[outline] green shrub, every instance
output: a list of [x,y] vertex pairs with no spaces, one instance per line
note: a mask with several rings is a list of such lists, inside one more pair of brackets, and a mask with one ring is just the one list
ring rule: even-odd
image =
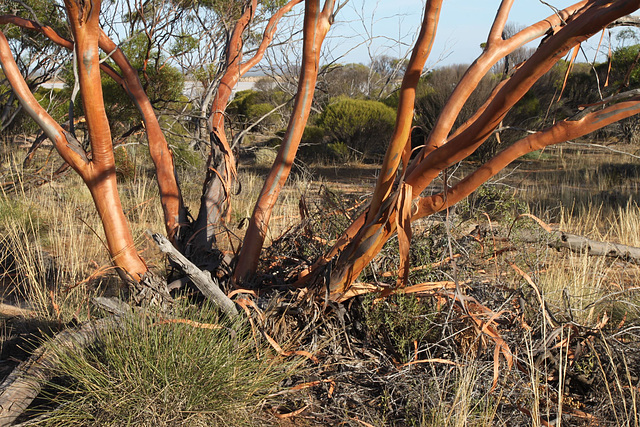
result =
[[[246,119],[249,124],[253,123],[257,121],[264,116],[273,110],[274,106],[268,103],[257,103],[259,104],[248,105],[246,112]],[[261,121],[257,128],[262,130],[270,128],[280,123],[282,119],[282,115],[278,112],[274,112]]]
[[493,185],[482,185],[472,194],[457,205],[457,211],[463,219],[478,219],[486,213],[490,216],[492,220],[504,220],[508,222],[512,221],[520,214],[526,211],[526,204],[515,197],[514,193],[510,189]]
[[378,101],[362,100],[339,98],[324,110],[318,119],[318,125],[322,129],[336,141],[344,142],[350,148],[360,152],[367,156],[384,154],[395,125],[396,114],[393,109]]
[[420,299],[410,294],[396,294],[376,303],[373,302],[374,297],[365,298],[364,307],[365,322],[370,334],[393,346],[392,350],[399,356],[402,362],[410,360],[414,352],[414,341],[420,342],[427,339],[435,311],[428,303],[428,299]]
[[344,142],[338,141],[339,142],[328,143],[327,148],[328,154],[332,157],[338,160],[343,160],[349,158],[350,152],[349,147]]
[[173,153],[176,166],[186,168],[200,169],[204,161],[201,154],[190,146],[188,142],[184,141],[176,141],[171,144],[171,149]]
[[304,130],[302,138],[302,143],[318,144],[322,143],[325,135],[325,131],[321,127],[317,126],[311,126],[307,126]]
[[[247,90],[237,92],[233,100],[229,105],[227,112],[232,119],[232,122],[239,124],[241,128],[245,128],[255,122],[275,108],[275,105],[271,102],[269,102],[267,94],[254,90]],[[259,123],[257,130],[265,130],[273,127],[279,124],[282,120],[282,115],[278,112],[274,112]]]

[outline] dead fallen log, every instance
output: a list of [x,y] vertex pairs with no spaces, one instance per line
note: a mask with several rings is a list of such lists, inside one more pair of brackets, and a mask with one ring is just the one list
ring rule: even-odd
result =
[[219,306],[221,310],[231,317],[238,316],[238,311],[235,304],[219,287],[208,271],[204,271],[200,269],[190,261],[171,244],[168,239],[159,234],[148,232],[163,253],[167,254],[171,260],[185,273],[202,293],[207,298]]
[[31,356],[16,367],[0,386],[0,427],[9,426],[23,413],[38,395],[45,383],[55,376],[59,361],[59,356],[63,349],[74,350],[82,349],[92,344],[97,338],[101,332],[118,326],[118,320],[115,316],[87,322],[77,327],[64,330],[35,350]]
[[37,315],[34,311],[16,306],[3,303],[0,303],[0,316],[9,318],[14,317],[34,317]]
[[[640,263],[640,248],[611,242],[593,240],[586,237],[557,230],[545,231],[547,235],[546,242],[549,247],[557,249],[568,249],[576,253],[584,253],[594,256],[603,256],[617,258],[636,263]],[[539,242],[541,238],[540,234],[528,233],[522,233],[518,237],[526,242],[531,243]]]

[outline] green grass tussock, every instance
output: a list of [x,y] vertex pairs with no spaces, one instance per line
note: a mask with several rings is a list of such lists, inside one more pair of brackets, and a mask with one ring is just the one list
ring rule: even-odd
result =
[[[257,346],[247,325],[221,320],[211,305],[201,308],[181,307],[176,314],[179,318],[192,320],[190,323],[170,323],[155,315],[136,315],[123,320],[123,327],[104,333],[94,347],[86,351],[60,355],[62,362],[60,369],[63,385],[55,385],[48,398],[58,409],[45,419],[40,421],[39,425],[113,426],[130,425],[142,426],[253,425],[264,425],[265,421],[258,413],[261,401],[276,389],[287,372],[287,365],[263,348]],[[201,324],[220,325],[215,329],[204,328]]]

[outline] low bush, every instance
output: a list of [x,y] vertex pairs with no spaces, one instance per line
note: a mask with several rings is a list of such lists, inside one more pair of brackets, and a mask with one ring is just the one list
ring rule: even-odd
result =
[[351,149],[361,153],[365,156],[382,155],[387,147],[395,125],[396,111],[382,103],[377,101],[350,99],[341,97],[327,107],[318,119],[318,126],[325,131],[327,135],[331,136],[334,142],[343,142]]

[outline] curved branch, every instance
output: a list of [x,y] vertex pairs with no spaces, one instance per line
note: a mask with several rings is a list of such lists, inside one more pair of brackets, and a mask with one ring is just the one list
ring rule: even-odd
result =
[[310,112],[317,79],[320,52],[322,44],[331,25],[332,11],[326,8],[321,12],[319,0],[306,0],[305,7],[303,50],[302,63],[299,82],[291,118],[275,161],[265,181],[262,189],[254,208],[239,256],[233,279],[237,282],[247,279],[256,270],[261,250],[265,239],[269,221],[273,208],[290,172]]
[[51,141],[64,160],[68,163],[81,175],[86,174],[88,168],[89,162],[86,154],[80,143],[69,133],[64,130],[46,111],[38,102],[35,98],[21,74],[12,54],[7,39],[0,30],[0,63],[4,72],[20,103],[27,114],[32,117]]
[[626,94],[627,100],[607,107],[603,109],[585,114],[580,113],[573,118],[562,121],[542,131],[528,136],[508,147],[475,171],[466,177],[446,192],[420,198],[416,202],[417,209],[412,217],[412,221],[446,209],[469,195],[490,178],[494,176],[516,159],[526,154],[543,148],[588,134],[610,124],[631,116],[640,113],[640,96],[635,89],[624,94],[619,94],[609,99],[609,101],[616,101]]
[[506,114],[536,81],[573,47],[604,27],[618,16],[627,14],[638,7],[636,1],[626,1],[615,7],[605,4],[598,4],[566,19],[568,23],[560,30],[548,38],[500,89],[475,121],[465,129],[429,155],[408,172],[407,182],[414,187],[414,197],[418,196],[423,189],[445,168],[467,157],[488,138]]
[[176,235],[179,231],[179,227],[187,222],[187,216],[182,197],[177,180],[172,154],[151,103],[139,79],[138,74],[120,48],[101,30],[99,41],[99,45],[102,50],[110,53],[111,58],[118,66],[122,72],[122,85],[142,115],[149,144],[149,151],[156,170],[156,178],[158,183],[161,203],[163,208],[166,232],[172,243],[176,244],[178,240]]
[[[102,50],[108,53],[122,71],[122,76],[106,63],[100,61],[100,69],[108,75],[125,90],[141,114],[145,125],[145,129],[149,142],[149,150],[157,172],[157,178],[164,215],[166,232],[172,242],[176,243],[175,236],[179,229],[180,225],[187,222],[186,213],[175,174],[173,158],[152,106],[142,86],[137,74],[122,51],[104,32],[100,29],[99,45]],[[0,24],[13,24],[22,28],[39,32],[47,37],[53,42],[70,50],[74,48],[73,42],[64,38],[51,28],[26,19],[11,15],[1,15]]]
[[379,208],[389,195],[403,154],[410,138],[410,134],[413,123],[416,93],[416,88],[419,82],[424,66],[433,46],[443,0],[429,0],[426,5],[420,33],[406,70],[400,90],[399,103],[394,131],[382,164],[370,206],[367,222],[377,215]]
[[115,161],[110,127],[104,106],[100,67],[98,42],[101,31],[99,26],[100,0],[64,0],[70,26],[75,42],[75,49],[78,60],[77,68],[82,100],[92,152],[92,159],[82,177],[90,191],[103,225],[110,255],[124,278],[132,279],[136,284],[140,282],[149,269],[137,252],[127,220],[124,214],[118,192],[115,169]]
[[503,40],[503,36],[504,28],[507,22],[509,14],[515,0],[503,0],[500,6],[493,24],[488,37],[487,44],[489,48],[494,44],[499,42]]
[[293,7],[304,0],[290,0],[287,4],[280,8],[269,20],[264,32],[262,40],[253,57],[241,64],[239,71],[239,75],[243,77],[247,72],[261,61],[267,48],[273,40],[273,37],[277,29],[277,25],[284,14],[288,13]]
[[[45,36],[58,45],[66,48],[69,50],[73,50],[74,46],[73,42],[61,36],[52,28],[48,26],[43,26],[33,21],[12,15],[0,15],[0,24],[12,24],[24,29],[36,31]],[[101,63],[100,68],[115,81],[122,86],[123,82],[122,77],[111,67],[105,63]]]
[[[540,77],[570,49],[604,27],[610,22],[638,8],[638,1],[618,1],[614,3],[603,1],[595,1],[565,19],[566,9],[556,17],[551,17],[549,21],[558,22],[560,18],[567,23],[560,30],[546,38],[531,58],[524,63],[492,96],[489,102],[484,105],[473,122],[468,122],[465,129],[430,153],[426,158],[414,160],[414,166],[409,168],[402,186],[411,186],[413,193],[411,198],[416,198],[441,171],[468,156],[488,138],[506,114],[513,106]],[[351,283],[368,263],[381,249],[384,244],[396,230],[396,219],[398,212],[392,196],[380,206],[379,212],[371,213],[376,215],[376,222],[369,221],[342,251],[331,273],[330,290],[333,296],[339,295],[348,289]],[[543,28],[549,28],[549,23],[538,23],[504,42],[497,41],[498,45],[509,46],[515,39],[537,35]],[[445,110],[450,107],[455,112],[457,107],[450,105],[464,101],[452,95],[448,101]],[[449,117],[443,112],[439,119],[454,122],[457,113]],[[469,73],[473,70],[478,71],[478,60],[470,68]],[[443,130],[436,125],[433,132],[437,133]],[[505,53],[497,49],[493,54]],[[472,75],[472,80],[482,76]]]
[[[589,1],[583,0],[522,30],[506,40],[499,39],[489,36],[487,47],[483,53],[478,57],[465,73],[448,99],[435,124],[423,148],[414,159],[407,172],[411,172],[415,166],[434,150],[446,143],[450,132],[460,112],[470,96],[481,80],[491,68],[498,61],[522,46],[553,31],[578,10],[585,6]],[[503,19],[504,13],[499,12],[492,28],[499,28],[499,22]]]

